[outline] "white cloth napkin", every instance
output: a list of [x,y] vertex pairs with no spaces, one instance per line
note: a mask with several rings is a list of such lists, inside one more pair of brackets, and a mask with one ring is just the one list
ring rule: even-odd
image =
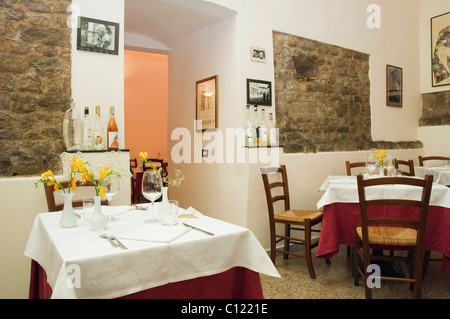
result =
[[132,229],[123,231],[115,234],[115,236],[121,239],[135,240],[155,242],[165,243],[169,243],[187,233],[190,229],[190,228],[179,226],[164,226],[160,224],[154,223],[145,223],[138,226],[134,226]]

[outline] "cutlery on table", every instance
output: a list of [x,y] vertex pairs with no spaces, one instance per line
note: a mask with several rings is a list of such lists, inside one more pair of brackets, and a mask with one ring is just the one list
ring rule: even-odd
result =
[[207,234],[211,236],[214,236],[215,234],[199,228],[195,227],[185,223],[182,224],[184,225],[191,228],[202,232]]
[[99,236],[104,239],[107,239],[113,247],[120,247],[111,239],[112,238],[108,236],[104,233],[99,233]]
[[121,242],[118,238],[113,235],[112,235],[108,237],[112,238],[110,239],[114,241],[115,240],[122,249],[128,249],[128,247],[127,247],[122,243]]

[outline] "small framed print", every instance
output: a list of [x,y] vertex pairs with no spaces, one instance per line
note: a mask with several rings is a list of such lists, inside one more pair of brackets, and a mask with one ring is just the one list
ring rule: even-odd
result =
[[251,48],[251,60],[257,62],[261,62],[265,63],[266,61],[266,51],[264,48],[252,47]]
[[432,63],[432,87],[450,85],[450,12],[444,14],[431,18],[431,45],[432,53],[431,51]]
[[119,23],[89,18],[80,16],[77,33],[77,50],[88,51],[109,54],[118,55],[119,39]]
[[389,106],[402,107],[402,68],[397,67],[389,65],[386,65],[386,105]]
[[270,81],[266,81],[251,79],[247,79],[247,104],[255,105],[270,106],[272,105],[272,90]]
[[218,75],[213,76],[196,82],[196,125],[198,125],[198,121],[201,121],[201,128],[197,126],[196,129],[197,131],[201,130],[204,131],[208,129],[214,129],[218,128]]

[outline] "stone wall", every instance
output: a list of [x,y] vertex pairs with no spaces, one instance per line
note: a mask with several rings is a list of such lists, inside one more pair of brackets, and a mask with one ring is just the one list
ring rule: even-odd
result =
[[62,135],[62,124],[65,111],[69,108],[71,96],[71,29],[67,27],[67,19],[70,14],[65,11],[72,1],[64,0],[0,0],[0,71],[0,176],[27,175],[42,173],[44,169],[54,168],[59,162],[59,155],[65,148]]
[[422,116],[419,122],[419,126],[431,126],[450,125],[450,91],[440,91],[442,92],[437,92],[422,94]]
[[422,142],[372,142],[371,131],[370,86],[369,71],[369,55],[355,51],[279,32],[273,32],[274,51],[276,118],[280,136],[280,143],[283,147],[285,153],[301,153],[368,150],[374,148],[397,149],[422,148]]

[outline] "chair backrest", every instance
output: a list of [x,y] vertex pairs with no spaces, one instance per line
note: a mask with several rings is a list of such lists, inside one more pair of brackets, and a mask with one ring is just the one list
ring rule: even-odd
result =
[[[62,192],[62,190],[55,191],[53,185],[49,186],[44,183],[44,188],[46,196],[47,204],[49,212],[54,212],[63,210],[64,206],[64,202],[57,202],[55,195],[56,192]],[[76,193],[80,194],[80,189],[87,188],[93,188],[93,182],[83,182],[77,181],[77,189]],[[83,205],[82,198],[74,198],[72,201],[72,207],[82,207]],[[59,182],[63,187],[67,189],[69,182],[67,181]],[[91,190],[89,197],[93,197],[95,195],[95,191]],[[102,200],[102,204],[104,205],[106,204],[106,200]]]
[[408,166],[408,171],[406,171],[402,170],[402,175],[407,176],[415,176],[414,164],[413,160],[401,160],[394,158],[394,166],[396,169],[400,169],[399,166],[400,165]]
[[[162,171],[167,171],[168,163],[166,162],[162,159],[158,159],[148,158],[147,160],[151,161],[153,166],[160,167],[164,170]],[[143,163],[143,171],[150,169],[149,165],[145,163]]]
[[347,175],[350,176],[352,175],[351,169],[353,168],[360,167],[365,167],[366,165],[366,163],[364,162],[353,162],[347,161],[345,162],[346,166]]
[[450,157],[440,156],[428,156],[426,157],[422,156],[418,156],[419,164],[420,166],[424,166],[424,162],[427,161],[433,160],[448,161],[450,164]]
[[130,172],[132,172],[133,173],[135,168],[139,167],[138,166],[137,160],[136,158],[132,158],[131,160],[130,158]]
[[[363,242],[367,249],[368,242],[364,240],[364,238],[368,238],[368,226],[373,225],[384,225],[404,226],[417,229],[417,245],[423,245],[424,243],[426,222],[433,179],[433,175],[426,175],[424,179],[411,178],[405,177],[391,177],[364,179],[363,175],[358,175],[357,180],[361,219],[361,225],[363,234]],[[375,194],[381,194],[384,192],[375,192],[370,195],[370,201],[366,196],[366,192],[367,188],[382,185],[404,185],[421,188],[421,199],[397,198],[393,199],[389,198],[380,198]],[[413,207],[417,207],[418,214],[415,220],[412,213],[408,217],[412,219],[404,219],[386,216],[382,218],[370,218],[367,213],[369,207],[374,206],[392,206],[390,205]]]
[[[288,185],[287,174],[285,165],[281,165],[280,167],[261,167],[260,170],[263,181],[270,220],[272,223],[275,212],[274,203],[278,201],[284,201],[284,210],[289,210],[290,208],[289,190]],[[275,192],[273,191],[275,188],[279,190]],[[269,175],[274,178],[269,179]]]

